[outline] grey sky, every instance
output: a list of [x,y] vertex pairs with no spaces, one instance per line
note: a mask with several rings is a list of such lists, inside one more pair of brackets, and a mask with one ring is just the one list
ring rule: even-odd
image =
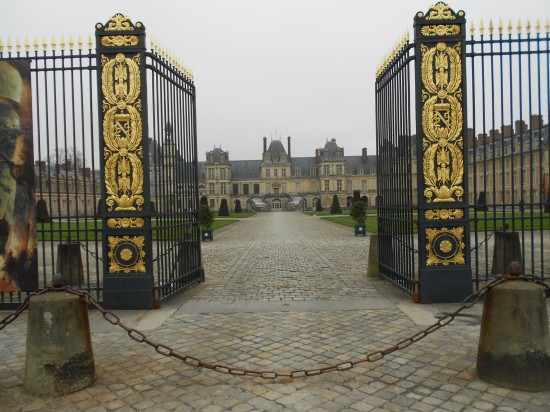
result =
[[[0,39],[44,37],[94,34],[95,22],[105,23],[114,14],[119,12],[145,25],[148,37],[152,37],[189,66],[194,72],[197,91],[198,152],[200,160],[204,160],[206,151],[219,146],[230,152],[230,160],[260,159],[262,149],[262,137],[281,138],[286,148],[286,136],[292,136],[292,156],[313,156],[315,148],[323,146],[326,139],[335,138],[347,155],[359,155],[362,147],[367,147],[370,154],[375,152],[374,73],[383,58],[408,27],[411,34],[414,15],[418,11],[426,11],[434,1],[300,0],[115,0],[93,0],[89,1],[61,0],[39,1],[5,1],[0,16]],[[465,10],[468,21],[512,20],[515,26],[519,18],[530,19],[533,24],[538,16],[544,24],[550,13],[549,0],[462,0],[448,3],[456,10]]]

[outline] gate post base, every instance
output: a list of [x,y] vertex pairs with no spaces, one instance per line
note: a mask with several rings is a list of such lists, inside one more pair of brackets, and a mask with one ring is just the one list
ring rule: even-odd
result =
[[95,379],[95,369],[86,304],[77,296],[62,292],[50,292],[32,298],[29,302],[24,383],[24,392],[33,396],[60,396],[83,389],[94,383]]
[[517,232],[495,231],[495,237],[494,250],[491,270],[491,274],[503,274],[507,273],[510,263],[514,261],[522,262],[522,254],[519,233]]
[[431,269],[429,270],[420,270],[419,277],[419,286],[420,302],[424,304],[429,303],[459,303],[472,294],[473,289],[471,273],[471,269],[467,268],[442,268],[438,270]]
[[543,287],[522,281],[510,281],[496,286],[488,292],[483,309],[477,360],[477,371],[480,379],[497,386],[526,391],[541,391],[550,389],[550,341],[547,311]]
[[74,286],[84,281],[83,265],[79,243],[72,242],[58,243],[56,265],[56,272],[61,274],[63,276],[66,285]]
[[148,310],[154,308],[154,300],[153,279],[152,275],[138,274],[122,274],[120,275],[106,275],[104,279],[103,300],[103,306],[108,309],[118,309],[122,310],[141,309]]
[[379,278],[379,238],[377,234],[372,234],[369,238],[370,243],[369,244],[369,250],[367,270],[367,277],[372,278]]

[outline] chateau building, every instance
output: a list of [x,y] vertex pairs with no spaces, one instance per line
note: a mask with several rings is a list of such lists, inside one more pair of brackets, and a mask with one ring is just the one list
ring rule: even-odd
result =
[[277,210],[314,210],[320,201],[323,208],[329,208],[336,193],[342,208],[351,207],[353,191],[358,189],[370,206],[376,205],[376,155],[367,155],[367,149],[363,147],[361,156],[345,156],[343,147],[338,146],[335,139],[327,140],[324,147],[316,149],[313,157],[293,157],[291,153],[291,138],[288,137],[286,151],[281,140],[271,140],[268,148],[266,136],[263,140],[263,151],[261,160],[229,160],[229,153],[217,147],[206,153],[206,162],[199,162],[199,192],[208,198],[211,208],[218,209],[222,199],[226,199],[231,210],[235,207],[236,201],[239,200],[243,209],[260,211]]

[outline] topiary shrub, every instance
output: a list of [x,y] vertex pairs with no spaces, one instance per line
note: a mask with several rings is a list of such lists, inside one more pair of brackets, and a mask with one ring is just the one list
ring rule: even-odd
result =
[[49,214],[46,201],[42,198],[37,201],[36,207],[36,211],[37,221],[43,223],[51,223],[52,220]]
[[222,199],[220,205],[220,207],[218,211],[218,216],[228,216],[230,215],[229,212],[227,201],[226,199]]
[[333,196],[333,199],[330,211],[331,214],[341,214],[342,212],[338,197],[336,194]]
[[204,194],[202,197],[201,195],[200,201],[200,205],[208,205],[208,200],[206,196]]
[[214,213],[213,213],[208,205],[201,205],[199,209],[199,218],[201,227],[208,229],[210,229],[212,226],[214,222]]
[[354,190],[353,193],[352,205],[357,201],[361,200],[360,190]]
[[240,200],[238,198],[235,202],[235,213],[242,213],[242,209]]
[[350,212],[350,215],[356,224],[361,224],[359,225],[365,224],[365,223],[367,219],[367,206],[365,202],[361,201],[356,201],[355,203],[354,201],[352,208]]
[[323,207],[322,204],[321,199],[318,199],[317,201],[315,210],[319,212],[322,212],[323,211]]

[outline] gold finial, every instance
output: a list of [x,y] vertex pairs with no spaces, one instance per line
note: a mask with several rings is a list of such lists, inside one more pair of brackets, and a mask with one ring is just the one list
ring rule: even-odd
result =
[[507,26],[508,32],[508,34],[511,35],[513,31],[513,25],[511,20],[509,20],[508,27]]
[[535,29],[536,27],[536,33],[539,34],[541,33],[541,25],[540,20],[538,17],[536,23]]
[[51,45],[52,51],[55,51],[57,45],[56,40],[54,36],[52,36],[51,41]]
[[526,32],[527,34],[531,34],[531,23],[529,19],[527,21],[526,28]]
[[72,35],[70,35],[68,45],[69,43],[69,48],[70,50],[74,50],[74,48],[75,44],[74,39]]
[[470,36],[472,36],[473,37],[475,33],[475,27],[473,19],[471,22],[470,29]]
[[8,38],[7,45],[7,49],[10,54],[12,51],[13,46],[11,38]]
[[500,19],[499,22],[498,30],[500,35],[504,34],[503,33],[503,26],[504,28],[502,21],[502,19]]
[[26,36],[25,39],[25,49],[27,53],[30,51],[31,44],[28,38]]
[[81,35],[80,34],[77,41],[78,47],[78,49],[81,50],[83,49],[83,40]]
[[483,21],[480,21],[479,28],[480,35],[484,36],[484,29],[485,29]]
[[547,17],[545,26],[546,32],[546,33],[550,33],[550,18],[548,17]]
[[16,50],[18,53],[21,52],[21,46],[22,48],[21,42],[19,38],[20,37],[17,37],[16,42]]
[[494,26],[492,20],[490,20],[489,25],[489,34],[492,36],[494,33]]
[[2,38],[0,38],[0,53],[3,53],[4,45]]
[[60,47],[61,51],[65,51],[65,41],[64,36],[61,36],[60,41]]
[[34,40],[34,51],[37,52],[38,52],[40,44],[40,43],[37,37],[35,35]]
[[523,28],[521,19],[518,20],[517,29],[517,34],[520,35],[522,34]]
[[43,51],[46,51],[48,47],[48,42],[46,36],[44,36],[42,41],[42,45]]
[[92,50],[93,46],[94,42],[93,44],[93,38],[91,34],[90,33],[88,40],[88,46],[89,50]]

